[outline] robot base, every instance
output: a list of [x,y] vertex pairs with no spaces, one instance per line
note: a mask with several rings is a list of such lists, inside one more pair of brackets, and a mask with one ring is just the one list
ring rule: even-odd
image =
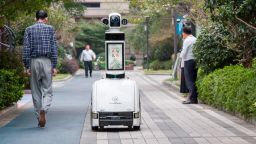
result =
[[97,130],[99,128],[103,128],[106,126],[127,126],[136,130],[140,130],[141,118],[141,110],[139,90],[135,81],[130,79],[102,79],[95,82],[93,86],[91,109],[92,107],[91,116],[91,125],[93,130]]
[[[98,130],[98,128],[102,129],[106,126],[126,126],[130,129],[136,130],[140,130],[140,118],[134,118],[128,119],[124,119],[124,117],[120,116],[121,117],[117,116],[113,116],[113,117],[108,114],[107,119],[105,118],[100,118],[99,116],[99,119],[95,119],[91,118],[91,126],[92,130]],[[131,112],[132,114],[134,113],[132,112]],[[127,113],[126,111],[125,113]]]

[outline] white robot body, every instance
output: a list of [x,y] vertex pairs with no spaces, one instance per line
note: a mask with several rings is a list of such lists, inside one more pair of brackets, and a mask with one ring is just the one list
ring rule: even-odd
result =
[[[100,126],[100,128],[104,128],[106,126],[127,126],[136,130],[140,130],[141,118],[141,110],[139,89],[135,81],[125,77],[125,34],[120,31],[121,23],[121,15],[117,13],[111,13],[108,19],[104,19],[103,23],[109,26],[110,28],[105,34],[105,41],[106,63],[106,78],[96,81],[93,85],[92,93],[91,110],[91,124],[92,130],[97,130]],[[123,19],[121,24],[126,24],[127,20]]]

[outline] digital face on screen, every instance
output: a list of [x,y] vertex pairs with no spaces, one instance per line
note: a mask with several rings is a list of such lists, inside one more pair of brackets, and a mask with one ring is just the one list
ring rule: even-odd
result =
[[123,50],[122,46],[124,45],[121,44],[108,44],[108,69],[115,70],[122,70],[123,68]]

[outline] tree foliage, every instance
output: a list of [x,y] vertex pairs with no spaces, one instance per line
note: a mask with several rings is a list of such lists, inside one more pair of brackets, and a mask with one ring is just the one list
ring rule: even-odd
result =
[[241,61],[244,67],[251,67],[252,65],[253,49],[254,48],[256,47],[255,42],[256,44],[256,16],[255,18],[256,13],[255,9],[256,5],[256,1],[254,0],[224,0],[220,1],[206,0],[205,5],[206,10],[210,11],[210,16],[212,20],[213,21],[222,24],[225,28],[229,30],[231,34],[227,37],[225,38],[229,41],[228,42],[227,46],[232,49],[239,51],[241,53],[242,59]]
[[83,49],[85,44],[91,44],[93,49],[96,53],[99,53],[104,52],[105,43],[104,38],[105,40],[105,32],[107,29],[107,27],[100,22],[96,22],[88,23],[82,22],[84,23],[80,23],[79,30],[80,31],[76,34],[75,41],[75,47],[78,48]]
[[1,8],[0,15],[0,27],[10,21],[14,21],[18,19],[21,16],[33,14],[35,13],[35,11],[42,9],[46,9],[50,7],[53,4],[57,4],[57,6],[59,2],[62,2],[64,4],[64,8],[73,16],[80,16],[84,10],[84,7],[78,3],[75,3],[71,0],[1,0],[0,3],[0,10]]
[[223,39],[223,37],[225,37],[230,34],[229,31],[222,26],[217,24],[212,25],[214,26],[204,28],[199,36],[195,45],[194,46],[194,51],[193,51],[196,58],[197,66],[201,68],[204,72],[208,74],[208,73],[212,72],[217,69],[223,68],[223,67],[228,65],[238,63],[235,61],[237,58],[237,53],[233,50],[228,48],[226,44],[227,39]]
[[[55,29],[57,34],[58,41],[65,46],[68,46],[70,42],[74,41],[74,33],[75,35],[77,25],[72,15],[64,8],[64,4],[60,2],[52,5],[48,8],[44,8],[48,13],[48,24],[52,25]],[[35,23],[35,12],[32,13],[27,15],[23,14],[19,14],[21,15],[15,19],[17,20],[10,22],[11,26],[14,30],[16,37],[16,41],[17,45],[22,45],[23,43],[23,37],[26,27],[27,27]]]
[[45,9],[45,8],[49,7],[49,5],[54,1],[58,1],[56,0],[1,0],[0,3],[0,10],[1,8],[0,15],[0,26],[5,23],[7,22],[5,21],[11,21],[16,19],[21,15],[25,14],[26,15],[32,13],[37,10],[41,9]]

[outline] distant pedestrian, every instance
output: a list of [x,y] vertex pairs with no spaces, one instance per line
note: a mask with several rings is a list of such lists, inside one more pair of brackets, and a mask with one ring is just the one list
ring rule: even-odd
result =
[[193,48],[196,41],[196,38],[192,35],[192,31],[191,27],[184,27],[183,29],[183,33],[182,35],[184,40],[183,43],[183,47],[180,56],[184,62],[184,72],[186,84],[189,90],[188,100],[187,98],[187,100],[182,103],[184,104],[197,104],[198,102],[198,98],[197,100],[198,95],[196,86],[197,70],[194,56],[193,52]]
[[92,61],[96,59],[96,55],[95,54],[91,49],[89,44],[87,44],[86,43],[85,48],[82,52],[80,57],[80,61],[83,62],[84,62],[85,72],[85,76],[87,79],[88,75],[88,71],[89,69],[90,77],[92,77]]
[[30,81],[33,100],[35,111],[38,121],[38,127],[45,127],[46,121],[46,114],[48,110],[51,105],[53,95],[52,92],[52,76],[55,76],[57,73],[56,67],[57,63],[57,44],[54,27],[46,24],[48,22],[48,18],[47,12],[43,11],[44,10],[40,10],[36,12],[36,23],[30,27],[26,28],[24,37],[23,60],[27,73],[30,77]]

